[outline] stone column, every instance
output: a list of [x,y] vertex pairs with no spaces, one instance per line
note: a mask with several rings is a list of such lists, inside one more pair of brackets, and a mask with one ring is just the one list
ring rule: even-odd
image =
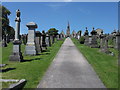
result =
[[28,27],[28,38],[26,47],[25,51],[25,55],[36,55],[36,51],[35,38],[35,28],[37,28],[37,24],[33,22],[29,22],[26,26]]
[[35,32],[36,36],[35,38],[36,48],[37,54],[42,52],[41,43],[41,33],[38,31]]
[[15,21],[16,23],[15,36],[16,36],[13,42],[13,52],[9,59],[11,61],[17,61],[21,62],[23,59],[23,57],[21,51],[21,43],[19,35],[20,37],[20,23],[21,21],[20,16],[20,12],[19,8],[16,12],[16,17]]

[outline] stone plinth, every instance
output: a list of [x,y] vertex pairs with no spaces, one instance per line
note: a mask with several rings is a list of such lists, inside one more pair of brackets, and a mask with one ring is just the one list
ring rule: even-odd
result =
[[37,24],[33,22],[29,22],[26,26],[28,27],[28,37],[27,44],[25,50],[25,55],[36,55],[37,52],[36,51],[35,38],[35,28],[37,28]]
[[85,36],[85,40],[84,44],[88,46],[89,44],[89,36]]
[[16,39],[13,43],[13,52],[11,56],[10,54],[9,61],[17,61],[22,62],[23,61],[23,57],[21,51],[21,41],[17,40]]

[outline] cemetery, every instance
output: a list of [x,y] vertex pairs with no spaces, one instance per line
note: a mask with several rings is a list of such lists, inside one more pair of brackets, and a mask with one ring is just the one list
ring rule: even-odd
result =
[[[60,31],[55,28],[51,28],[48,30],[39,30],[37,29],[40,25],[33,21],[26,23],[27,33],[28,34],[22,34],[20,33],[22,29],[20,28],[22,23],[21,11],[17,8],[15,18],[14,24],[15,22],[15,28],[9,25],[9,19],[3,16],[3,20],[7,20],[2,22],[2,38],[0,48],[1,53],[2,57],[2,61],[0,64],[0,73],[2,77],[0,80],[0,83],[2,83],[2,88],[11,88],[21,90],[24,88],[118,88],[118,58],[120,50],[120,30],[114,30],[108,34],[104,33],[104,30],[94,27],[93,28],[85,27],[85,30],[71,30],[69,20],[65,30]],[[10,12],[6,7],[2,6],[0,7],[3,11],[2,14],[6,14],[4,13],[5,9],[7,13],[6,16],[10,14]],[[6,30],[10,30],[9,32]]]

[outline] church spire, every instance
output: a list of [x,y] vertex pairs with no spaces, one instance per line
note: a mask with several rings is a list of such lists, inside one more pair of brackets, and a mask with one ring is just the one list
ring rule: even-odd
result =
[[66,33],[68,38],[70,35],[70,25],[68,20],[67,32]]

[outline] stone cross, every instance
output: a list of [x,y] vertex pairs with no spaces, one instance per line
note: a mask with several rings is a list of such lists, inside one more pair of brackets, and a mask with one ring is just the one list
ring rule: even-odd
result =
[[37,28],[37,24],[33,22],[29,22],[26,26],[28,27],[28,37],[27,44],[25,50],[25,55],[36,55],[37,54],[36,50],[35,39],[35,28]]
[[19,62],[23,61],[23,57],[21,51],[21,47],[20,34],[20,23],[21,21],[20,16],[20,12],[19,8],[16,12],[16,20],[15,18],[16,25],[15,34],[15,38],[13,42],[13,52],[9,59],[11,61],[19,61]]

